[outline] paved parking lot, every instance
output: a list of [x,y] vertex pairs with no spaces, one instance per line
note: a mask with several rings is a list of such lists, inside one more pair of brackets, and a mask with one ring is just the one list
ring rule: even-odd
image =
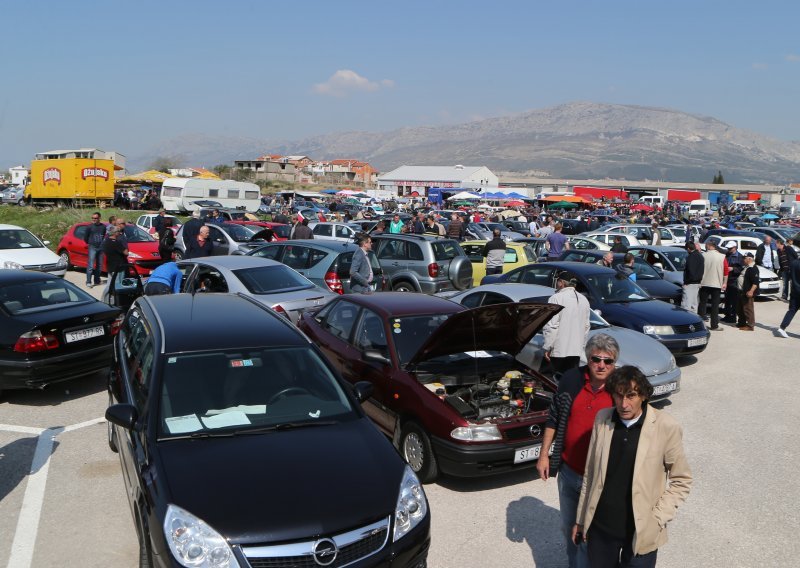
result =
[[[799,409],[794,393],[800,372],[800,319],[789,328],[792,339],[777,338],[772,330],[787,308],[785,302],[769,301],[756,303],[756,320],[761,323],[753,334],[730,328],[712,335],[707,351],[683,362],[682,389],[665,408],[684,426],[686,450],[696,479],[692,493],[670,528],[670,542],[659,553],[659,566],[794,566],[800,549],[796,534],[800,493],[796,479],[800,463]],[[55,386],[44,391],[9,391],[0,400],[0,565],[18,568],[33,566],[135,566],[138,552],[116,454],[108,450],[103,414],[107,401],[104,378],[97,376]],[[558,504],[555,479],[544,484],[531,471],[478,480],[445,479],[427,487],[433,518],[430,568],[478,568],[508,566],[565,566],[559,526]],[[82,285],[83,273],[69,273],[69,279]]]

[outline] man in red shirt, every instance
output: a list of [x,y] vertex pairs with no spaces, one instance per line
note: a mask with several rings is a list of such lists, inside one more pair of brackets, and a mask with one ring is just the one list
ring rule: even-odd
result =
[[[587,365],[567,371],[560,377],[558,390],[551,403],[542,443],[542,455],[538,458],[537,469],[541,479],[546,480],[557,473],[562,529],[565,537],[570,568],[583,568],[589,566],[585,542],[577,546],[572,542],[571,534],[575,521],[593,425],[598,411],[613,406],[612,396],[605,390],[606,380],[614,370],[619,354],[619,345],[610,335],[596,334],[588,340],[585,350]],[[553,444],[552,459],[547,452]]]

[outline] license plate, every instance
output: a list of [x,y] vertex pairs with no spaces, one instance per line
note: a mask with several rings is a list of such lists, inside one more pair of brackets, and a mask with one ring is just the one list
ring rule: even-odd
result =
[[65,339],[66,343],[70,343],[102,336],[105,334],[103,325],[94,327],[65,332]]
[[706,337],[701,337],[699,338],[690,339],[686,342],[688,343],[688,347],[693,347],[707,344],[708,338]]
[[541,449],[541,444],[538,445],[526,447],[515,451],[514,464],[535,460],[538,459]]
[[654,387],[653,394],[655,395],[659,395],[674,391],[677,387],[677,382],[672,382],[665,384],[659,385]]
[[775,282],[769,282],[771,283],[766,283],[765,286],[767,288],[777,288],[779,287],[779,283]]

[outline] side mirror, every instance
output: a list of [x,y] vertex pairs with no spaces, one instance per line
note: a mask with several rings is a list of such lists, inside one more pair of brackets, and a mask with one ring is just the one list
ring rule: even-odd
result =
[[44,240],[43,243],[45,246],[49,246],[51,243],[52,242],[48,240]]
[[135,407],[129,404],[115,404],[107,408],[105,415],[106,420],[114,424],[122,427],[128,430],[133,430],[138,419],[138,413]]
[[371,397],[373,393],[373,386],[371,382],[365,381],[358,381],[354,386],[355,396],[359,403],[362,403]]
[[391,364],[391,360],[378,350],[369,349],[364,351],[364,359],[368,361],[379,362],[385,364]]
[[593,310],[597,315],[602,317],[602,311],[599,309],[595,309]]

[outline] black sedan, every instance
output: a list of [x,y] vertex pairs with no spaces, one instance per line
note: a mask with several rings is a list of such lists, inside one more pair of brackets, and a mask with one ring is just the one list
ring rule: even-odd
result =
[[110,382],[109,445],[119,453],[125,486],[139,543],[140,566],[252,567],[307,566],[371,566],[425,567],[429,544],[430,517],[423,487],[389,442],[371,423],[358,404],[370,396],[371,384],[345,384],[315,346],[287,320],[246,296],[211,294],[140,297],[130,308],[116,341]]
[[613,269],[606,268],[593,263],[584,263],[559,261],[526,265],[505,274],[488,276],[482,280],[482,284],[505,282],[513,282],[555,287],[557,273],[564,271],[567,277],[577,281],[577,291],[586,295],[592,309],[599,310],[603,318],[611,324],[645,333],[660,341],[677,357],[698,353],[706,348],[710,334],[700,317],[677,306],[650,297],[645,290]]
[[69,282],[46,273],[10,269],[0,271],[0,389],[42,388],[49,384],[89,375],[108,368],[111,362],[112,350],[112,337],[116,332],[121,321],[120,310],[97,300]]

